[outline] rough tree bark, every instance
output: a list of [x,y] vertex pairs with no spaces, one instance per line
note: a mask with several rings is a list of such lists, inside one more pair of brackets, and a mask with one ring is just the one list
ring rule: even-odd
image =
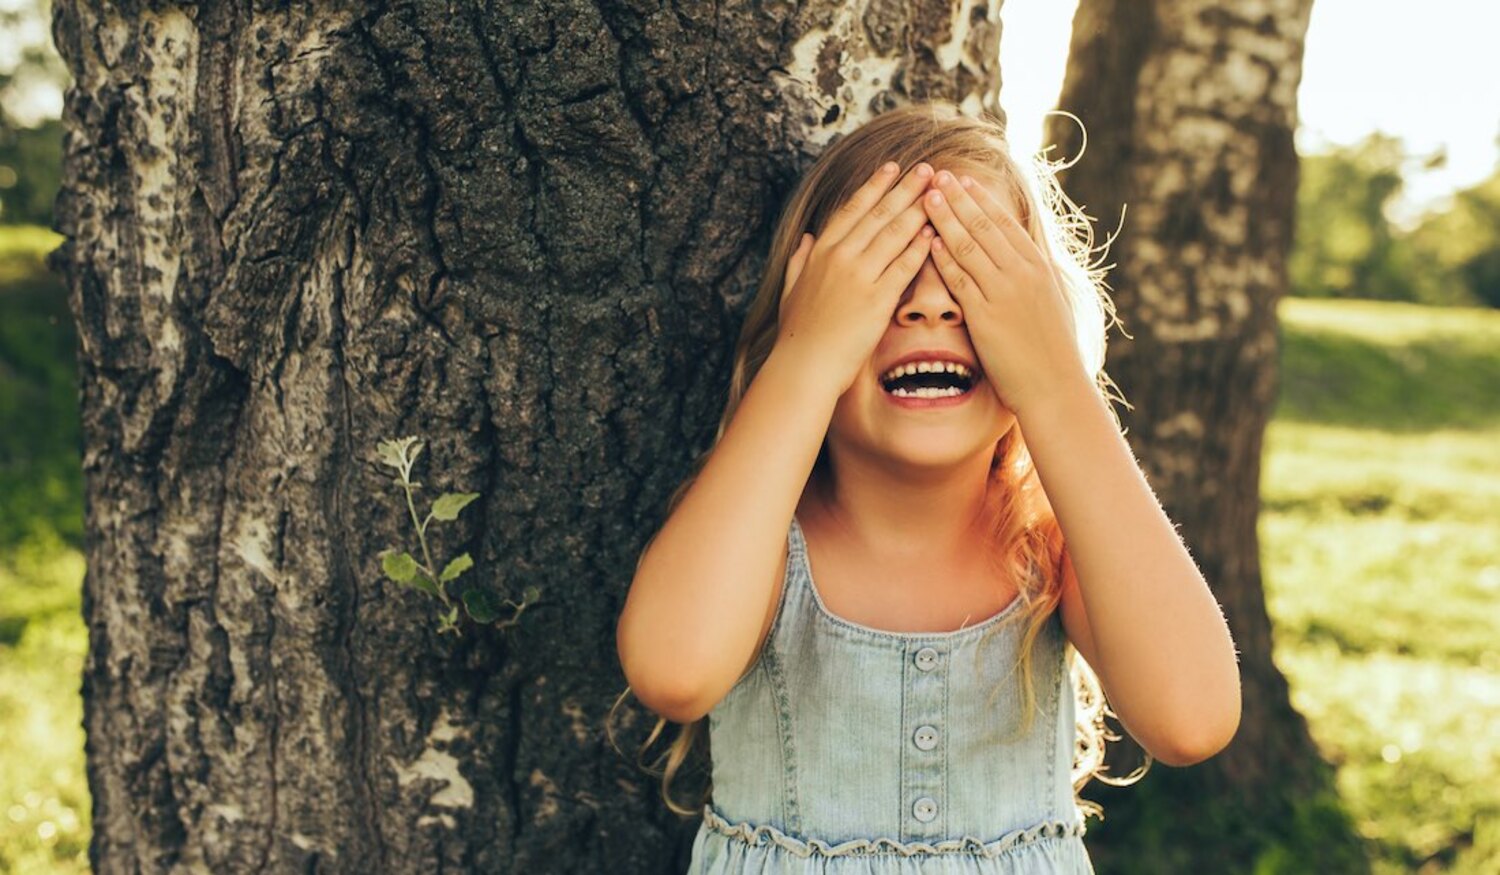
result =
[[[1088,130],[1083,162],[1059,175],[1068,194],[1111,232],[1125,203],[1123,229],[1110,250],[1112,294],[1131,342],[1112,342],[1108,369],[1137,411],[1121,410],[1131,445],[1225,610],[1240,653],[1244,697],[1241,730],[1226,751],[1191,770],[1156,769],[1142,782],[1121,791],[1102,786],[1087,794],[1106,805],[1106,820],[1091,835],[1099,869],[1113,873],[1251,871],[1257,858],[1276,871],[1354,872],[1368,870],[1356,834],[1336,803],[1332,775],[1289,699],[1287,683],[1272,661],[1271,628],[1264,602],[1257,536],[1262,437],[1274,403],[1278,342],[1275,307],[1287,288],[1286,262],[1293,233],[1298,164],[1293,142],[1304,39],[1312,0],[1266,0],[1256,3],[1082,0],[1076,14],[1068,69],[1059,105],[1079,116]],[[1082,137],[1073,120],[1050,117],[1047,141],[1059,144],[1058,157],[1077,155]],[[1139,764],[1139,750],[1124,744],[1111,753],[1112,774],[1123,775]]]
[[[76,81],[66,94],[66,177],[55,220],[68,239],[55,253],[78,325],[88,537],[84,608],[91,643],[83,686],[95,872],[657,872],[682,864],[691,829],[661,808],[656,787],[603,742],[602,718],[624,682],[616,663],[613,628],[639,550],[696,452],[711,440],[727,380],[727,358],[782,196],[827,139],[904,98],[944,97],[997,110],[998,4],[688,3],[555,2],[207,3],[54,1],[54,38]],[[437,635],[430,602],[383,579],[377,553],[412,541],[405,506],[374,458],[376,442],[412,433],[430,442],[417,473],[428,489],[483,493],[455,524],[435,532],[439,556],[469,550],[477,566],[459,582],[515,599],[533,585],[543,594],[511,630],[468,626],[462,638]],[[622,741],[631,751],[650,725],[640,708]]]

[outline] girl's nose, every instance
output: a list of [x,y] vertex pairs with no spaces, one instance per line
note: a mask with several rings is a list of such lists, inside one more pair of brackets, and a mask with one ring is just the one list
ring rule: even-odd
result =
[[893,316],[899,324],[914,324],[925,320],[934,324],[963,325],[963,314],[959,305],[948,289],[935,265],[929,257],[904,293]]

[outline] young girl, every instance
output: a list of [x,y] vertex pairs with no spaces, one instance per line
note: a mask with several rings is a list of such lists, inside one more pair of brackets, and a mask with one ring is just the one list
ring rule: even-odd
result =
[[1137,467],[1102,389],[1106,317],[1113,309],[1092,266],[1089,220],[1059,191],[1046,161],[1033,169],[1012,159],[999,122],[930,103],[886,112],[829,146],[797,186],[775,231],[766,275],[745,319],[717,442],[671,499],[668,518],[642,554],[616,632],[628,691],[661,716],[647,746],[668,719],[687,726],[669,753],[662,794],[708,720],[712,791],[692,848],[690,872],[987,873],[1093,872],[1082,838],[1087,805],[1076,794],[1102,762],[1103,711],[1113,712],[1150,757],[1178,766],[1198,762],[1226,746],[1240,719],[1235,650],[1218,605]]

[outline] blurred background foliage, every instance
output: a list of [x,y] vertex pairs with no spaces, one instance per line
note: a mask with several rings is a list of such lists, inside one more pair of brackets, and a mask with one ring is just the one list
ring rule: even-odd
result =
[[[1260,525],[1267,607],[1275,626],[1274,656],[1326,757],[1338,767],[1340,797],[1373,847],[1376,873],[1500,872],[1500,645],[1495,638],[1500,577],[1493,522],[1500,517],[1500,391],[1500,169],[1402,226],[1388,216],[1408,174],[1442,163],[1444,155],[1409,156],[1398,138],[1377,134],[1303,156],[1290,297],[1281,303],[1281,391],[1266,440]],[[0,872],[87,872],[90,805],[84,765],[80,678],[88,639],[81,615],[83,516],[75,334],[61,281],[43,268],[42,257],[62,239],[49,229],[59,176],[62,133],[52,95],[68,82],[51,46],[45,0],[0,0],[0,252],[0,740]],[[1257,872],[1298,872],[1295,861],[1263,861]]]
[[60,94],[71,78],[51,43],[47,27],[50,20],[50,5],[42,0],[0,0],[0,223],[50,225],[52,204],[60,183],[62,124],[59,117]]
[[1290,265],[1292,295],[1302,297],[1350,297],[1417,302],[1425,304],[1500,307],[1500,161],[1488,177],[1474,185],[1457,190],[1447,201],[1430,209],[1409,229],[1390,220],[1389,210],[1402,188],[1405,174],[1418,166],[1427,170],[1445,161],[1442,151],[1425,158],[1408,154],[1399,138],[1376,131],[1354,145],[1340,145],[1302,157],[1295,242]]

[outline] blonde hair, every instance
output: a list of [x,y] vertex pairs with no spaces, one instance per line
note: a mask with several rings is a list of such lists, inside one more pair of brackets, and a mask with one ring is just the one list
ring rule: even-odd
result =
[[[721,440],[748,388],[775,344],[786,267],[804,232],[819,234],[830,217],[886,160],[895,160],[905,172],[922,160],[939,169],[979,168],[1000,179],[1019,208],[1021,224],[1057,269],[1059,283],[1073,314],[1080,354],[1099,391],[1108,398],[1113,382],[1104,371],[1105,336],[1110,320],[1119,324],[1103,278],[1110,266],[1093,261],[1093,229],[1087,216],[1061,191],[1054,172],[1071,164],[1048,162],[1044,150],[1023,163],[1011,156],[1003,122],[987,111],[970,117],[951,104],[926,102],[891,109],[829,144],[801,179],[780,214],[756,296],[748,308],[735,350],[727,399],[714,441]],[[992,557],[1001,580],[1018,581],[1020,608],[1008,621],[1027,621],[1018,665],[1024,676],[1024,716],[1017,733],[1028,731],[1037,710],[1031,659],[1034,641],[1061,601],[1062,534],[1018,427],[1012,427],[997,441],[990,476],[995,496]],[[1069,642],[1063,648],[1074,686],[1076,739],[1072,778],[1078,811],[1103,816],[1102,807],[1077,795],[1092,777],[1120,787],[1142,777],[1152,761],[1148,751],[1144,768],[1123,780],[1104,776],[1104,740],[1121,738],[1105,728],[1104,714],[1113,716],[1096,675]],[[679,805],[670,797],[670,785],[702,736],[707,747],[706,716],[686,725],[653,766],[637,765],[662,778],[661,795],[668,808],[686,818],[699,814],[712,786],[692,808]],[[697,458],[692,472],[675,490],[668,501],[669,516],[712,454],[712,446]],[[808,481],[815,484],[828,475],[826,439]],[[627,686],[606,715],[606,733],[618,753],[611,726],[614,713],[631,689]],[[640,749],[642,754],[657,740],[668,720],[660,717]],[[990,637],[1004,625],[996,624],[980,642]]]

